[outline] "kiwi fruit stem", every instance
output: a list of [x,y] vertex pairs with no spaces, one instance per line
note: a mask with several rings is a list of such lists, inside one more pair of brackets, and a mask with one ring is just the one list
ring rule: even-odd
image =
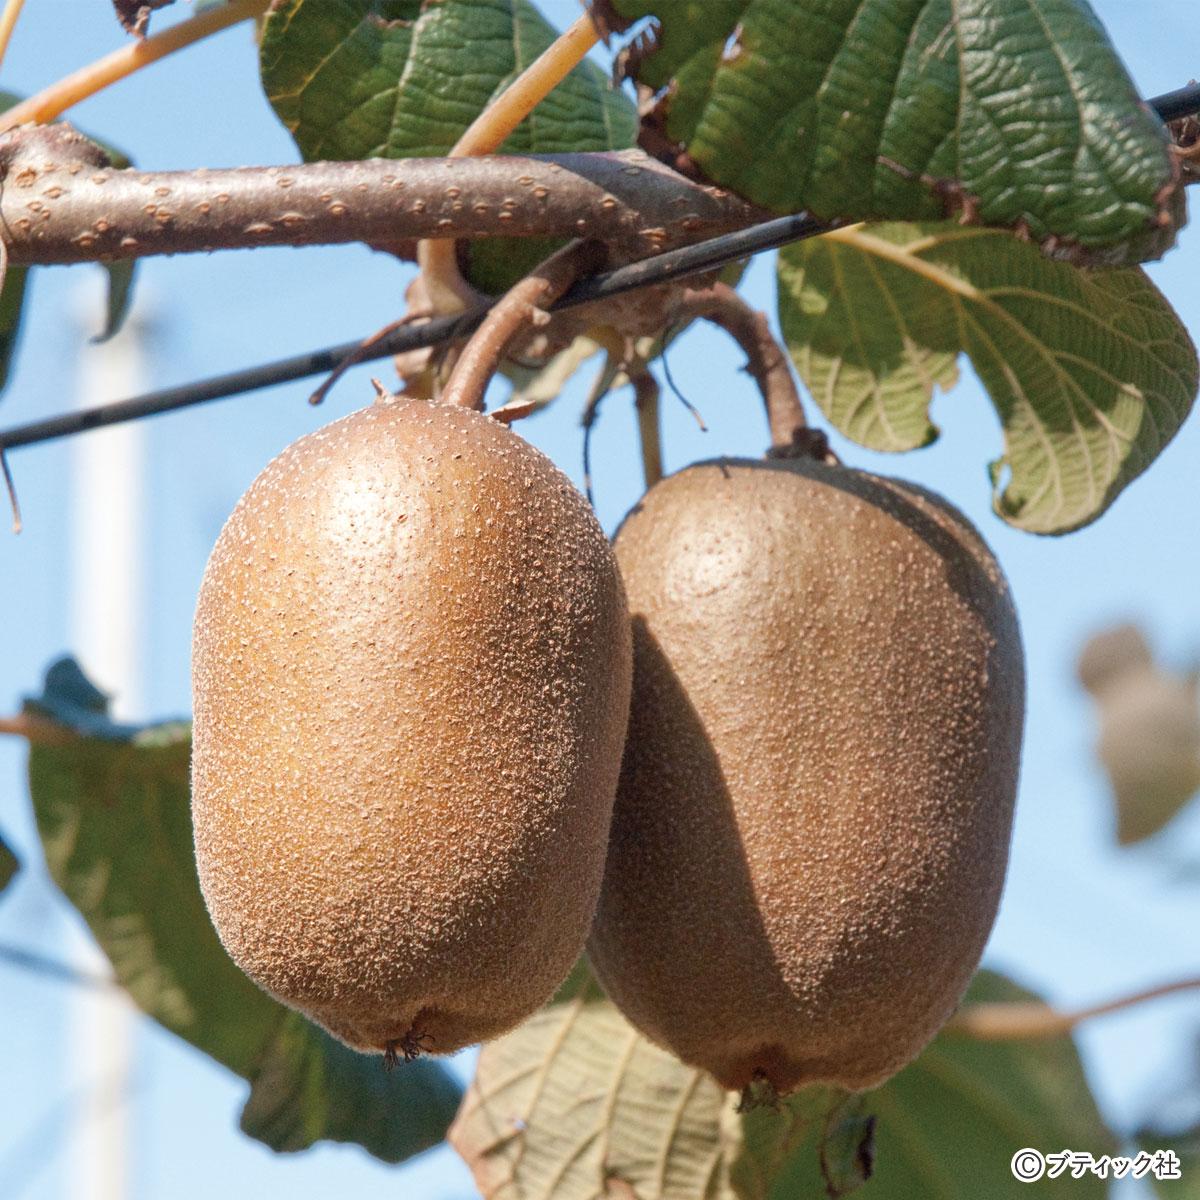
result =
[[806,457],[832,465],[839,463],[823,432],[808,427],[798,389],[790,369],[788,354],[772,334],[766,314],[754,309],[728,284],[719,282],[706,288],[686,290],[675,312],[681,320],[703,318],[721,327],[738,343],[747,355],[747,368],[762,394],[767,414],[771,441],[768,458]]
[[487,386],[513,340],[532,325],[536,326],[549,320],[546,310],[581,276],[598,268],[604,257],[604,248],[600,242],[576,240],[556,251],[510,289],[492,309],[459,355],[441,398],[442,402],[482,411]]
[[659,418],[660,389],[657,382],[647,369],[632,375],[645,486],[647,490],[662,479],[664,472],[661,445]]

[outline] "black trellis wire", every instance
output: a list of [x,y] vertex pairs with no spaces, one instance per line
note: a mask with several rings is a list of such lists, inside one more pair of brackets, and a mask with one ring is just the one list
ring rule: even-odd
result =
[[[334,370],[349,357],[364,363],[466,336],[479,326],[488,311],[486,307],[464,314],[397,329],[363,352],[360,339],[178,386],[161,389],[132,398],[23,424],[0,432],[0,457],[8,450],[261,389]],[[832,227],[803,213],[777,219],[650,258],[579,281],[552,308],[556,311],[705,272],[738,260],[824,233]],[[1147,101],[1164,122],[1200,113],[1200,84],[1195,83]]]
[[[469,335],[483,320],[488,310],[487,306],[458,316],[437,318],[423,324],[402,327],[360,353],[360,339],[214,377],[28,423],[0,432],[0,452],[97,428],[174,410],[332,371],[353,354],[357,365]],[[830,227],[802,214],[785,217],[647,259],[580,281],[552,307],[556,311],[692,275],[826,231]]]

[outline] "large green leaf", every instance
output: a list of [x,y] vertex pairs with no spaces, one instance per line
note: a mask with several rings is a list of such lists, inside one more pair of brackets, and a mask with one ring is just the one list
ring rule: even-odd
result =
[[[1113,1144],[1092,1099],[1070,1039],[1031,1043],[980,1043],[946,1032],[911,1067],[858,1103],[830,1089],[812,1089],[778,1106],[738,1113],[736,1097],[636,1034],[586,972],[580,969],[549,1006],[515,1032],[483,1048],[476,1075],[449,1138],[471,1168],[486,1200],[795,1200],[847,1194],[861,1181],[871,1160],[871,1113],[875,1114],[875,1176],[863,1195],[879,1200],[1051,1198],[1101,1200],[1106,1191],[1098,1178],[1019,1184],[1009,1170],[1012,1154],[1026,1147],[1111,1153]],[[1030,994],[986,971],[973,984],[969,1000],[1029,1000]]]
[[[555,39],[556,33],[529,0],[446,0],[430,5],[418,0],[277,0],[266,18],[261,44],[261,76],[267,96],[306,160],[445,155],[480,112]],[[594,63],[580,64],[507,139],[500,152],[517,154],[624,149],[634,144],[637,117],[628,98],[614,89]],[[501,292],[551,251],[549,244],[518,239],[493,239],[468,246],[470,281],[483,291]]]
[[475,1078],[448,1136],[472,1170],[485,1200],[628,1200],[731,1200],[735,1197],[762,1197],[781,1164],[823,1114],[839,1108],[840,1096],[821,1089],[775,1112],[761,1109],[739,1117],[732,1099],[704,1074],[684,1065],[637,1034],[604,995],[586,968],[578,968],[551,1004],[510,1035],[483,1047]]
[[0,893],[5,889],[19,870],[19,861],[4,839],[0,835]]
[[394,1163],[439,1142],[458,1104],[459,1088],[442,1067],[422,1059],[388,1075],[379,1060],[355,1053],[260,991],[226,956],[208,917],[195,873],[189,803],[190,727],[181,722],[139,728],[109,722],[104,699],[68,659],[49,669],[43,694],[28,706],[78,735],[61,745],[34,744],[30,757],[30,787],[51,876],[83,916],[110,960],[117,979],[148,1015],[252,1084],[242,1119],[243,1130],[278,1150],[300,1150],[321,1139],[356,1142],[376,1156]]
[[1169,216],[1165,192],[1174,177],[1163,126],[1139,99],[1102,27],[1084,0],[611,0],[626,18],[656,17],[658,34],[632,61],[635,77],[658,92],[658,103],[647,118],[649,135],[666,138],[712,179],[780,212],[806,209],[823,218],[925,219],[959,206],[984,223],[1027,228],[1036,240],[1072,243],[1084,252],[1140,238]]
[[[491,99],[551,44],[557,34],[528,0],[444,0],[434,5],[418,0],[277,0],[265,20],[260,55],[262,81],[270,101],[307,160],[444,155]],[[632,144],[636,124],[629,100],[610,88],[600,69],[587,62],[577,67],[511,136],[503,148],[510,153],[544,153],[625,148]]]
[[927,411],[935,389],[953,386],[957,356],[967,353],[1003,422],[1004,456],[992,467],[996,510],[1007,522],[1037,533],[1061,533],[1093,521],[1160,453],[1190,410],[1198,382],[1196,350],[1171,306],[1139,268],[1092,272],[1045,259],[1034,247],[1005,232],[942,223],[895,223],[845,229],[784,249],[778,265],[780,317],[784,336],[800,374],[826,415],[844,434],[873,449],[896,451],[921,446],[937,436]]
[[[976,1200],[1105,1200],[1108,1185],[1097,1176],[1045,1178],[1033,1183],[1020,1182],[1012,1175],[1011,1160],[1017,1151],[1031,1147],[1045,1154],[1069,1148],[1098,1157],[1116,1153],[1115,1143],[1093,1100],[1076,1049],[1069,1038],[1007,1042],[983,1042],[947,1030],[915,1062],[867,1099],[867,1107],[877,1115],[875,1175],[864,1195],[868,1200],[924,1200],[966,1197]],[[1039,998],[996,973],[983,971],[974,980],[965,1002],[1034,1002]],[[770,1200],[820,1194],[802,1189],[813,1172],[803,1160],[792,1160],[793,1171],[780,1177]]]

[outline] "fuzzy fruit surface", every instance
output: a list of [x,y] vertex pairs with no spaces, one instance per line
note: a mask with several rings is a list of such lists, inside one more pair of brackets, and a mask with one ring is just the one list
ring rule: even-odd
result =
[[1023,721],[1024,659],[1010,593],[993,556],[965,518],[940,498],[910,485],[808,460],[732,461],[697,464],[655,486],[624,522],[615,541],[634,628],[634,693],[605,879],[588,954],[610,997],[643,1033],[734,1090],[764,1080],[781,1095],[818,1081],[860,1090],[880,1083],[916,1056],[955,1008],[978,961],[997,909],[1006,867]]
[[234,960],[266,990],[359,1050],[446,1053],[508,1030],[546,1001],[581,953],[598,893],[627,716],[631,672],[628,616],[613,553],[584,499],[548,459],[489,416],[422,401],[390,400],[359,411],[299,440],[268,465],[233,511],[206,566],[195,619],[193,809],[199,878],[218,932]]

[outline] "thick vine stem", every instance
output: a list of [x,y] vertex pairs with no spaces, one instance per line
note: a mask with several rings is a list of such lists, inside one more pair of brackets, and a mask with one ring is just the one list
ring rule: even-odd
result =
[[695,184],[638,151],[439,159],[375,160],[174,172],[147,172],[90,165],[45,137],[68,126],[17,130],[0,137],[0,227],[12,265],[59,264],[273,245],[393,244],[452,233],[463,239],[503,236],[584,237],[606,241],[623,262],[751,226],[762,218],[762,212],[722,189]]
[[1084,1021],[1187,990],[1200,989],[1200,977],[1178,981],[1118,998],[1092,1007],[1071,1012],[1061,1012],[1046,1004],[1035,1002],[994,1002],[969,1005],[958,1012],[946,1026],[946,1031],[985,1041],[1002,1041],[1051,1038],[1066,1035]]
[[[478,157],[494,153],[529,114],[574,68],[597,42],[599,35],[589,16],[585,14],[560,36],[475,118],[450,151],[450,158]],[[446,315],[462,312],[478,303],[480,296],[462,276],[458,266],[455,239],[421,240],[417,249],[417,257],[434,314]]]
[[772,455],[783,456],[799,452],[821,458],[827,455],[827,445],[813,446],[819,440],[810,436],[799,395],[786,354],[771,332],[766,315],[754,309],[729,285],[719,282],[705,289],[687,289],[679,301],[678,316],[682,319],[700,317],[720,326],[735,339],[747,355],[747,368],[762,393],[768,417]]
[[127,44],[98,60],[59,80],[39,93],[15,105],[0,116],[0,133],[27,123],[44,123],[53,120],[68,109],[123,78],[176,51],[243,21],[264,14],[270,0],[230,0],[228,4],[208,10],[150,37]]
[[487,386],[512,342],[525,331],[549,321],[548,307],[580,277],[599,269],[604,260],[605,248],[595,241],[575,241],[558,250],[510,289],[492,309],[462,350],[440,399],[446,403],[482,410]]

